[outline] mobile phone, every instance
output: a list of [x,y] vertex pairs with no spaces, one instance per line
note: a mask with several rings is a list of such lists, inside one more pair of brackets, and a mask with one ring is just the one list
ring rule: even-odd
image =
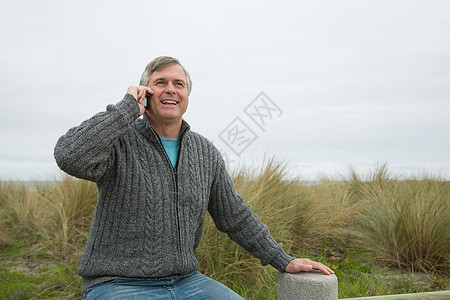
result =
[[147,92],[146,93],[145,99],[142,104],[147,108],[149,109],[150,107],[150,99],[152,95],[153,94],[151,94]]

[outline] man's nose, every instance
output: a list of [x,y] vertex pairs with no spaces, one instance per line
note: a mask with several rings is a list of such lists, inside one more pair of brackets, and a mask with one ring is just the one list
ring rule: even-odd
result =
[[175,87],[172,82],[169,81],[166,87],[166,88],[165,92],[170,93],[174,93],[176,92]]

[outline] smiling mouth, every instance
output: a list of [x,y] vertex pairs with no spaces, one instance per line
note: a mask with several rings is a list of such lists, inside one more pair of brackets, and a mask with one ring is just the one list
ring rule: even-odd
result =
[[166,104],[177,105],[178,103],[177,101],[171,100],[165,100],[161,101],[162,104]]

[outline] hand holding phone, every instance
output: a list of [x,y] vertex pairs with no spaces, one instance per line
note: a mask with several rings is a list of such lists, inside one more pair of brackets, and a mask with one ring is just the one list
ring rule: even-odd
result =
[[137,101],[139,105],[140,109],[140,116],[146,112],[144,111],[150,107],[150,98],[152,94],[149,93],[154,91],[148,87],[142,86],[130,86],[127,91],[127,94],[129,94],[133,96]]

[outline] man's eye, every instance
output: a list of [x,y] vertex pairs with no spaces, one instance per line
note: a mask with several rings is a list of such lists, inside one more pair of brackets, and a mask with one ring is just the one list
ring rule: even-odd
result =
[[184,83],[180,82],[175,83],[179,86],[184,87]]
[[164,82],[163,81],[159,81],[155,83],[158,85],[164,84]]

